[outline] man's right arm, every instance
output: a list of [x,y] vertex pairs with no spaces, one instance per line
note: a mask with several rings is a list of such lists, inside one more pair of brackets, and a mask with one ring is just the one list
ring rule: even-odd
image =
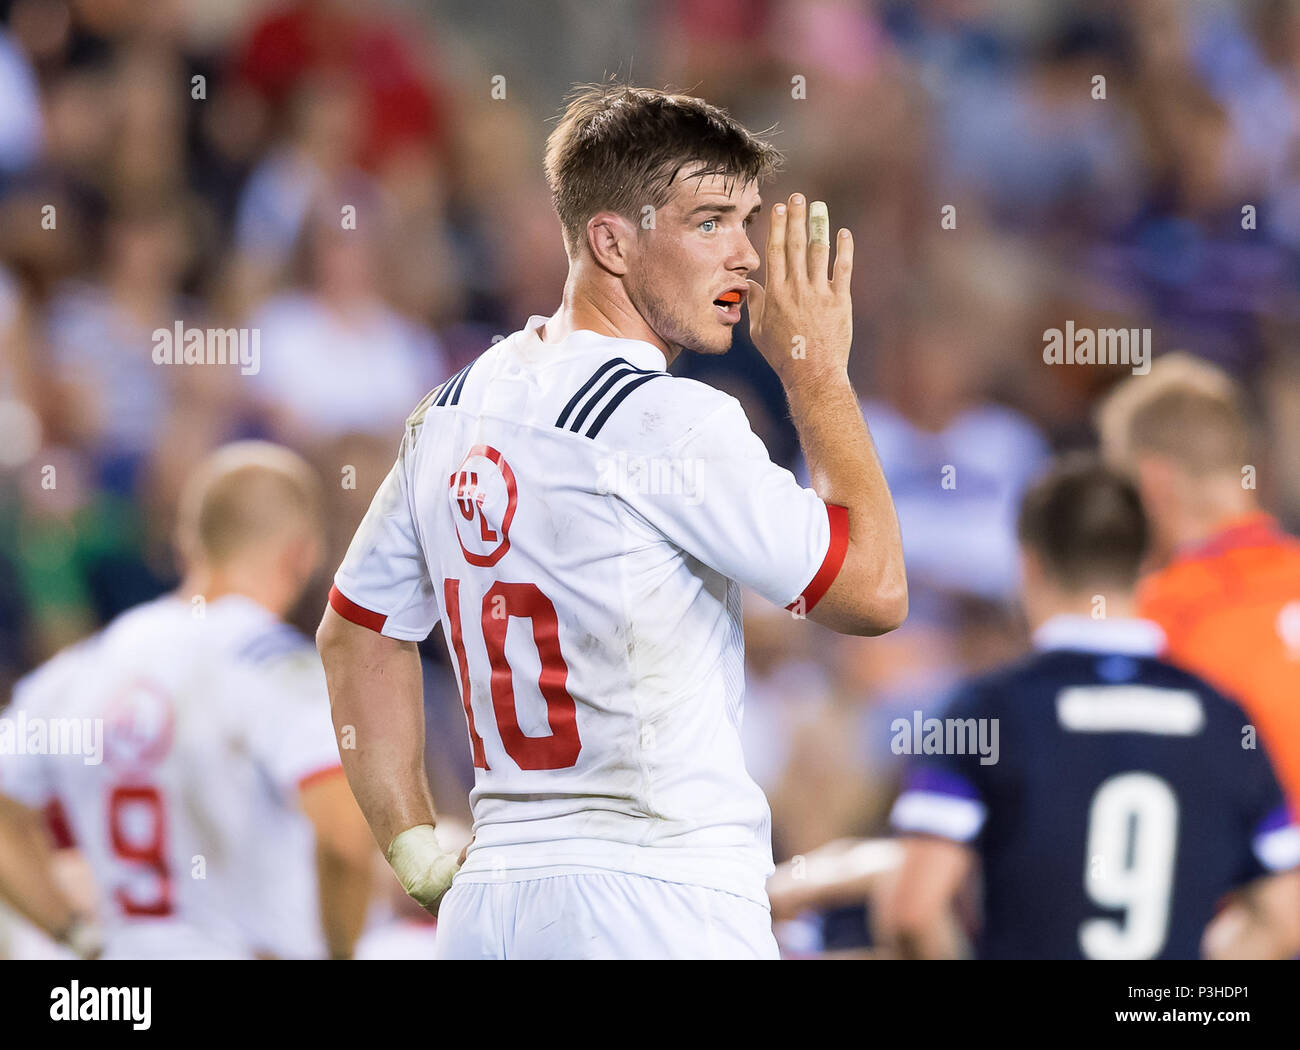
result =
[[815,492],[828,503],[848,510],[849,540],[843,563],[833,582],[808,617],[843,634],[879,635],[897,628],[906,619],[908,602],[901,536],[894,504],[847,372],[852,332],[852,306],[849,288],[853,256],[852,238],[848,230],[840,230],[833,275],[828,277],[829,225],[824,206],[815,201],[810,240],[808,207],[799,193],[773,209],[766,254],[767,286],[749,280],[751,336],[783,383]]
[[353,793],[377,841],[407,894],[432,912],[459,866],[458,859],[443,852],[434,831],[436,816],[425,769],[422,672],[416,640],[426,637],[439,618],[436,591],[419,543],[407,489],[406,469],[416,440],[414,424],[407,429],[394,468],[379,487],[339,569],[316,639],[324,667],[342,763]]
[[828,504],[846,507],[849,519],[849,542],[841,569],[819,603],[809,613],[809,618],[842,634],[879,635],[894,630],[904,622],[909,607],[900,531],[895,510],[880,464],[847,375],[796,374],[785,386],[813,488]]
[[456,858],[443,852],[435,834],[436,815],[424,765],[424,727],[422,674],[416,643],[394,639],[350,621],[328,606],[317,634],[317,645],[325,668],[335,729],[342,744],[340,754],[350,788],[385,856],[407,893],[433,914],[466,853]]
[[335,730],[342,744],[340,754],[348,783],[381,849],[387,852],[394,839],[409,828],[435,824],[435,813],[424,764],[425,730],[421,668],[416,643],[394,639],[349,621],[328,606],[315,638],[325,669]]
[[51,937],[67,945],[84,957],[94,957],[100,950],[98,929],[85,916],[81,916],[61,888],[55,872],[54,859],[40,813],[11,798],[0,794],[0,897]]

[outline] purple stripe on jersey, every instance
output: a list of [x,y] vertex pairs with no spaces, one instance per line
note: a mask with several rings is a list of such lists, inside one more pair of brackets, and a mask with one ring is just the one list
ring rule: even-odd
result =
[[965,778],[949,771],[930,767],[923,767],[912,770],[907,776],[903,793],[912,792],[927,792],[941,794],[957,798],[979,801],[981,797],[977,789]]
[[1256,836],[1264,835],[1286,827],[1294,822],[1285,803],[1279,805],[1260,822],[1255,831]]

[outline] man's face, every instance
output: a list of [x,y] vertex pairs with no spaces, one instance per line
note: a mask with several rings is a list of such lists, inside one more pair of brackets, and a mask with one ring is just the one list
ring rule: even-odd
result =
[[[760,266],[760,258],[749,239],[748,228],[762,205],[755,182],[742,185],[733,180],[728,194],[724,176],[688,177],[702,166],[696,165],[677,176],[673,198],[655,213],[653,229],[638,228],[637,257],[627,274],[626,287],[632,303],[651,328],[667,344],[709,354],[724,354],[732,345],[732,329],[741,319],[741,303],[747,292],[746,279]],[[741,299],[721,306],[714,300],[739,292]]]

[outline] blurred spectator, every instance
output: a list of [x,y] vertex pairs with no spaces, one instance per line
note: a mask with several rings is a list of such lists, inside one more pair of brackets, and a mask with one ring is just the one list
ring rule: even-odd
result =
[[140,465],[158,442],[174,373],[156,366],[152,358],[152,331],[171,328],[179,318],[199,328],[200,319],[180,297],[179,287],[189,245],[184,215],[177,201],[139,201],[121,209],[109,222],[103,270],[94,280],[70,282],[57,291],[49,306],[47,335],[54,378],[58,388],[59,429],[92,457],[104,485],[124,495],[133,491]]
[[253,26],[234,61],[240,78],[274,107],[284,106],[308,77],[321,73],[346,73],[358,79],[363,96],[362,137],[351,159],[373,168],[381,168],[400,151],[413,146],[438,144],[443,131],[443,118],[429,72],[421,63],[417,30],[388,6],[369,0],[301,0],[272,10]]
[[[617,0],[596,12],[556,3],[245,0],[217,5],[76,0],[0,0],[0,687],[34,662],[168,584],[167,539],[186,467],[222,441],[262,433],[307,453],[327,478],[330,560],[336,561],[394,455],[403,419],[428,388],[559,299],[567,264],[541,173],[541,143],[569,85],[617,73],[638,83],[675,86],[726,106],[789,154],[751,236],[762,244],[771,203],[797,190],[828,202],[833,221],[855,231],[853,376],[898,506],[913,594],[913,620],[885,640],[840,640],[748,601],[747,757],[772,801],[777,851],[787,854],[878,829],[894,783],[891,720],[942,702],[951,676],[1023,649],[1023,626],[1005,610],[1017,581],[1011,510],[1052,449],[1093,442],[1087,419],[1116,370],[1043,365],[1042,330],[1065,324],[1151,328],[1156,354],[1179,345],[1230,368],[1265,415],[1259,491],[1292,525],[1300,521],[1300,365],[1294,337],[1300,315],[1300,9],[1288,0],[1033,5],[992,0],[762,0],[682,0],[657,6]],[[799,468],[780,385],[740,330],[732,353],[713,359],[683,355],[675,369],[735,394],[776,460]],[[458,808],[472,773],[454,681],[436,637],[423,646],[438,805]],[[209,368],[159,369],[150,358],[152,331],[181,321],[193,327],[245,325],[259,331],[260,374]],[[310,629],[323,605],[324,577],[305,596],[296,621]]]
[[[915,711],[927,717],[939,709],[958,671],[950,662],[952,643],[942,624],[918,614],[914,606],[906,626],[876,640],[830,634],[819,629],[820,674],[831,671],[831,684],[824,697],[793,726],[781,778],[770,796],[773,813],[774,847],[779,859],[808,852],[836,838],[866,836],[885,831],[887,813],[895,793],[901,759],[892,747],[894,719],[903,718],[910,724]],[[797,693],[791,687],[786,700]]]
[[33,71],[24,54],[14,43],[8,33],[0,32],[0,177],[24,170],[34,162],[41,142],[41,125],[40,103]]
[[239,203],[235,229],[235,249],[251,263],[267,268],[269,281],[289,259],[313,205],[325,206],[337,202],[358,204],[375,191],[350,163],[362,128],[360,109],[361,101],[354,82],[337,78],[306,83],[292,98],[289,136],[283,145],[274,145],[252,173]]
[[[747,659],[746,684],[741,735],[747,771],[769,796],[777,789],[789,761],[791,749],[800,727],[813,720],[828,700],[829,675],[809,647],[809,632],[786,611],[769,605],[756,595],[745,594],[744,623]],[[778,838],[783,837],[779,827],[773,827]]]
[[888,358],[887,401],[868,399],[863,406],[899,515],[910,582],[915,586],[948,592],[966,592],[990,599],[1005,599],[1013,595],[1019,574],[1012,526],[1020,494],[1046,462],[1049,449],[1033,425],[1013,410],[980,397],[980,367],[966,329],[954,322],[933,319],[919,323],[904,345]]
[[261,333],[261,371],[249,381],[255,397],[267,410],[276,438],[297,447],[311,447],[354,431],[395,441],[404,420],[423,394],[448,374],[437,341],[429,331],[394,312],[381,298],[380,232],[367,215],[351,230],[323,218],[309,224],[304,231],[302,254],[308,289],[273,296],[251,319],[251,327]]

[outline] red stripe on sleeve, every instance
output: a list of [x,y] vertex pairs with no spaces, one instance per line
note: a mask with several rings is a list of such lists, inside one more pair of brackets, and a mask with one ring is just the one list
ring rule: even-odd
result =
[[343,768],[341,764],[331,764],[311,772],[299,778],[298,787],[300,791],[319,781],[326,779],[335,775],[343,773]]
[[74,848],[76,844],[64,809],[59,800],[55,798],[50,800],[44,811],[44,815],[47,827],[56,849]]
[[336,586],[332,586],[329,595],[329,604],[339,615],[355,624],[372,630],[381,633],[386,622],[387,616],[366,609],[347,598]]
[[830,588],[841,568],[847,552],[849,537],[849,514],[845,507],[826,503],[830,529],[830,540],[825,558],[816,574],[800,596],[787,606],[787,610],[792,611],[802,602],[804,615],[810,612]]

